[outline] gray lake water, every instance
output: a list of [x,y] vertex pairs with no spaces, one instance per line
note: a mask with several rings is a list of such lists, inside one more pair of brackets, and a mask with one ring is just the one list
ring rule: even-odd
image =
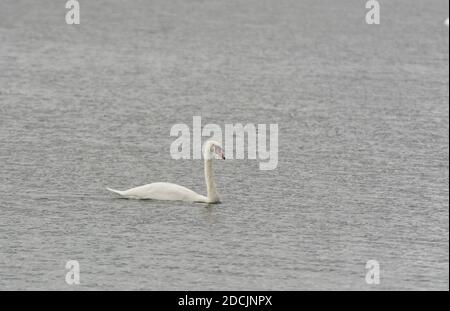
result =
[[[318,290],[449,290],[449,30],[444,24],[449,8],[448,0],[415,0],[381,1],[381,25],[365,24],[365,1],[297,0],[205,1],[81,1],[81,25],[65,24],[65,1],[1,0],[0,5],[0,290],[26,289],[87,290]],[[215,205],[118,199],[104,187],[123,189],[157,181],[175,182],[205,194],[202,160],[173,160],[170,156],[170,127],[179,122],[191,126],[194,115],[202,116],[203,125],[232,123],[279,124],[279,162],[276,170],[260,171],[256,160],[217,160],[214,169],[223,204]],[[81,285],[68,286],[65,281],[67,260],[78,260],[81,271]],[[366,261],[373,259],[381,263],[380,285],[366,285]]]

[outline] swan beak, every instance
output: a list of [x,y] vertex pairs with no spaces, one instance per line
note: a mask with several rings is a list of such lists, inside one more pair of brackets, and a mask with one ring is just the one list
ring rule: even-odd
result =
[[215,146],[214,149],[214,151],[216,154],[217,155],[222,159],[225,160],[225,154],[224,150],[220,147],[219,146]]

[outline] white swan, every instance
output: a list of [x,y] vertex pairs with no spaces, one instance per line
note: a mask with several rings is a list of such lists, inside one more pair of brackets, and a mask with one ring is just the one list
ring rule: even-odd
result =
[[185,187],[176,184],[161,182],[153,183],[122,191],[107,188],[107,190],[111,191],[125,198],[134,199],[150,199],[161,200],[184,201],[193,202],[216,203],[220,202],[216,187],[212,170],[212,162],[213,158],[225,159],[224,151],[220,145],[215,141],[211,140],[205,143],[203,152],[204,160],[204,170],[207,189],[207,195],[206,197],[195,192]]

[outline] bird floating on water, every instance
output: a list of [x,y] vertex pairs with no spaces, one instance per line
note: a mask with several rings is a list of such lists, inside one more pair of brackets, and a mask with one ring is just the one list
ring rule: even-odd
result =
[[207,189],[207,196],[201,195],[185,187],[176,184],[163,182],[158,182],[145,185],[123,191],[108,188],[106,189],[117,194],[124,198],[133,199],[149,199],[160,200],[183,201],[209,203],[219,203],[220,201],[216,187],[212,169],[212,162],[213,158],[225,160],[225,154],[223,149],[218,142],[211,140],[205,143],[203,152],[204,160],[204,171]]

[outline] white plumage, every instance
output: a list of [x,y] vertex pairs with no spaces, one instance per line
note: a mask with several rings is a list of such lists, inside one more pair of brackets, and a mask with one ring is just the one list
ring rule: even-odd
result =
[[212,168],[212,162],[213,158],[220,158],[225,159],[223,150],[217,142],[213,141],[208,141],[205,145],[203,155],[204,155],[205,177],[207,188],[207,196],[201,195],[185,187],[173,183],[159,182],[149,184],[122,191],[109,188],[106,189],[128,199],[148,199],[161,200],[184,201],[194,202],[217,203],[220,201],[216,188]]

